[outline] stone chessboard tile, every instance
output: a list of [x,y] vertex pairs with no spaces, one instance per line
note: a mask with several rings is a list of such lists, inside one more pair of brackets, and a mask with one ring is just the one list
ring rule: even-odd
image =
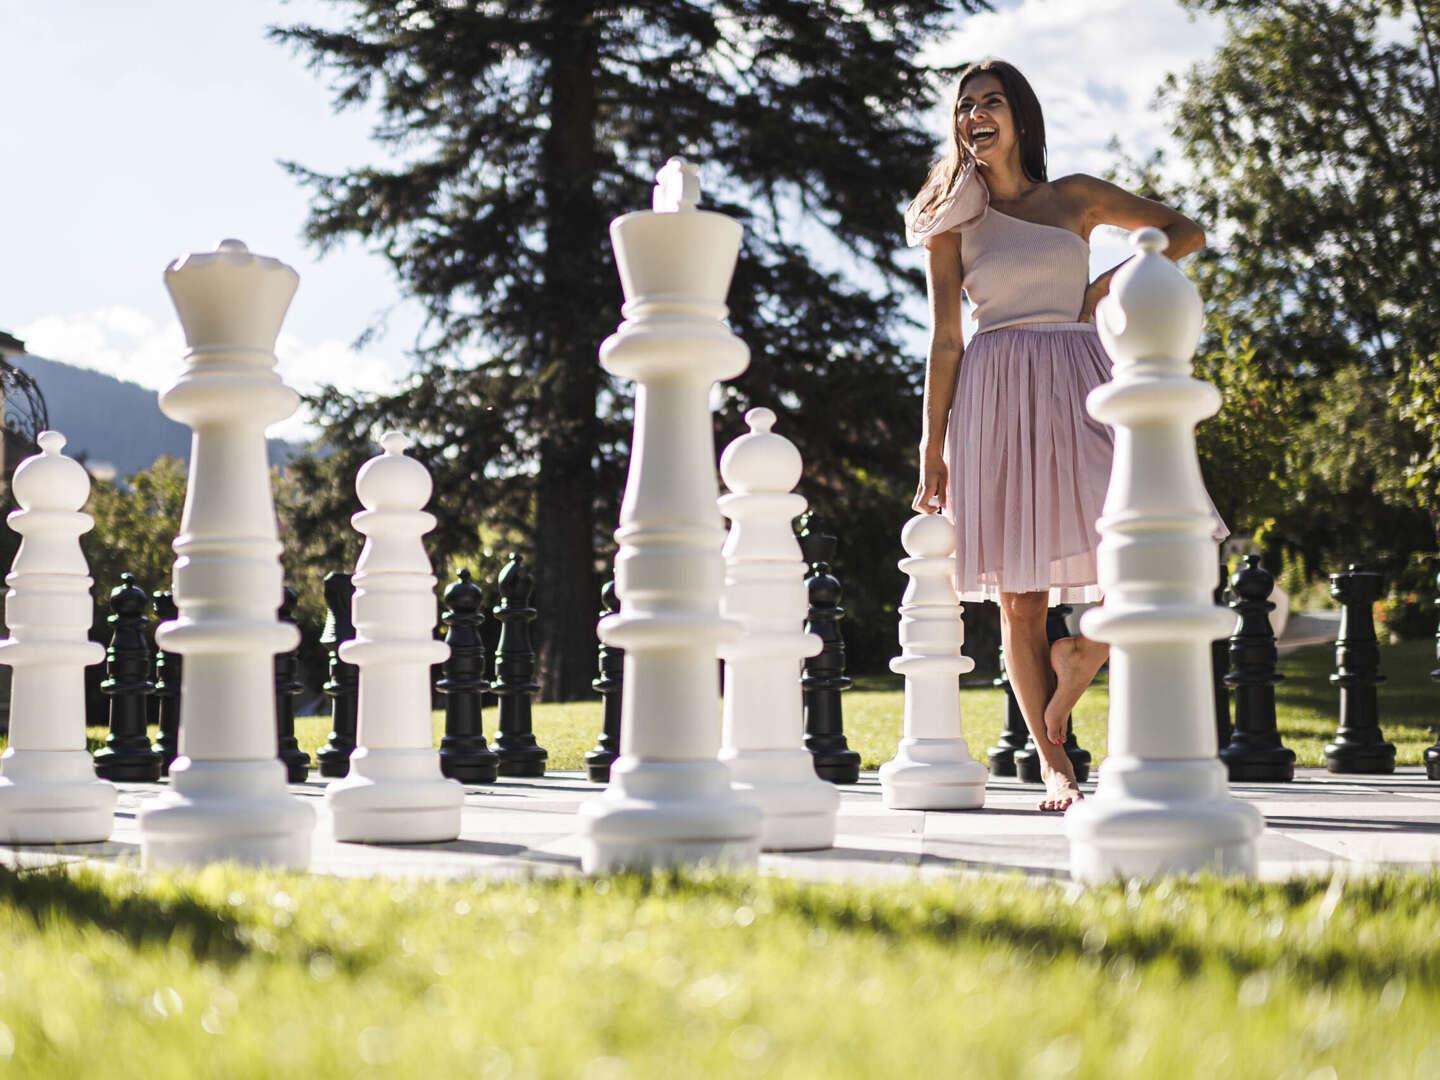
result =
[[[932,812],[886,810],[875,773],[866,773],[856,785],[841,785],[837,845],[832,850],[763,854],[759,871],[809,880],[924,880],[957,872],[1019,872],[1044,877],[1067,877],[1069,856],[1062,815],[1037,811],[1040,787],[1005,778],[992,778],[983,810]],[[1406,767],[1389,776],[1333,776],[1319,769],[1299,769],[1292,784],[1233,784],[1232,793],[1258,806],[1268,819],[1259,843],[1260,875],[1269,880],[1341,869],[1356,871],[1440,865],[1440,783],[1429,781],[1418,767]],[[494,785],[467,785],[460,839],[448,843],[368,845],[335,842],[319,774],[290,790],[316,806],[319,820],[313,842],[312,872],[340,875],[449,878],[482,875],[504,878],[579,872],[580,843],[574,815],[582,802],[603,790],[577,772],[558,772],[539,779],[502,779]],[[78,861],[137,868],[141,857],[135,813],[144,799],[166,788],[163,783],[121,784],[114,836],[108,843],[49,847],[0,847],[0,861],[10,865],[39,865]]]

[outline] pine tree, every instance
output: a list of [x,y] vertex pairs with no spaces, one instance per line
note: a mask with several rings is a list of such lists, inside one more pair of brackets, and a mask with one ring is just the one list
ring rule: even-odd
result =
[[[412,378],[396,393],[365,399],[326,389],[314,402],[336,454],[316,471],[342,476],[367,456],[376,426],[396,423],[413,435],[436,480],[434,551],[446,556],[476,550],[478,526],[492,544],[534,546],[542,678],[548,698],[584,695],[593,676],[596,573],[610,547],[628,449],[630,398],[597,365],[596,346],[619,322],[620,297],[606,231],[611,217],[647,205],[655,169],[677,151],[701,162],[707,207],[734,215],[747,227],[731,297],[730,323],[753,350],[750,371],[725,390],[717,427],[722,440],[742,432],[740,417],[751,403],[773,404],[808,462],[805,492],[828,514],[855,566],[889,562],[914,482],[921,359],[903,349],[904,297],[921,286],[913,262],[903,261],[899,211],[932,160],[940,136],[919,119],[949,71],[920,64],[917,54],[981,1],[772,0],[503,3],[493,0],[335,0],[346,15],[341,29],[299,24],[271,30],[331,80],[337,109],[373,102],[382,117],[374,136],[404,163],[327,175],[288,164],[314,195],[307,237],[323,248],[355,238],[379,246],[429,318]],[[850,592],[856,614],[884,619],[876,639],[892,636],[894,580]],[[344,483],[332,508],[311,502],[296,529],[318,530],[343,513]]]

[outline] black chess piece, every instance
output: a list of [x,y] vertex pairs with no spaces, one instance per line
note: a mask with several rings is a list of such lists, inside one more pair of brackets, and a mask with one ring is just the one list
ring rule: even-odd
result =
[[[297,641],[296,648],[288,652],[277,653],[274,660],[274,677],[276,706],[278,759],[286,766],[288,783],[302,783],[308,779],[310,758],[299,746],[294,732],[294,696],[303,690],[304,686],[300,677],[299,646]],[[298,600],[296,592],[287,586],[282,590],[282,603],[277,612],[279,621],[298,626],[295,610]]]
[[1294,779],[1295,753],[1282,745],[1277,726],[1274,686],[1284,678],[1276,669],[1278,653],[1269,614],[1276,607],[1269,599],[1274,587],[1274,577],[1260,565],[1260,557],[1252,554],[1229,581],[1234,598],[1230,605],[1238,617],[1237,629],[1229,641],[1229,669],[1224,682],[1235,691],[1234,731],[1219,753],[1232,781],[1286,782]]
[[992,686],[1003,688],[1005,695],[1004,727],[996,745],[989,748],[987,755],[991,775],[1011,777],[1018,775],[1014,756],[1025,749],[1030,740],[1029,732],[1017,698],[1010,683],[1003,645],[999,651],[1000,674],[993,680]]
[[1347,571],[1330,575],[1330,593],[1343,604],[1336,645],[1337,672],[1329,680],[1340,689],[1340,720],[1335,740],[1325,746],[1326,768],[1333,773],[1393,773],[1396,753],[1394,745],[1385,741],[1379,723],[1376,685],[1386,680],[1379,670],[1379,647],[1373,620],[1373,603],[1380,597],[1382,581],[1378,573],[1363,571],[1351,564]]
[[483,621],[482,590],[471,579],[471,571],[462,568],[443,594],[447,630],[445,639],[450,651],[434,689],[445,696],[445,730],[438,753],[443,776],[465,783],[493,783],[498,777],[499,758],[488,746],[483,734],[483,693],[490,688],[485,676],[486,655],[479,628]]
[[[605,644],[602,640],[598,649],[598,674],[591,685],[602,697],[604,704],[602,730],[593,749],[584,754],[588,776],[592,783],[609,784],[611,766],[620,755],[621,716],[623,703],[623,664],[624,650]],[[602,586],[600,619],[618,613],[621,608],[613,578]]]
[[548,752],[537,744],[533,733],[531,713],[532,699],[540,686],[533,680],[536,658],[531,642],[529,625],[537,613],[530,603],[534,580],[520,554],[513,554],[496,579],[501,599],[493,611],[501,626],[496,652],[491,691],[499,700],[498,732],[494,744],[494,752],[499,756],[499,774],[512,777],[539,777],[544,775]]
[[838,538],[820,529],[809,511],[800,521],[799,543],[809,571],[806,580],[808,607],[804,630],[821,638],[822,651],[803,660],[801,684],[805,722],[805,747],[810,751],[817,776],[836,784],[858,783],[861,761],[860,754],[849,747],[843,728],[843,694],[853,683],[845,673],[846,654],[841,622],[845,613],[840,604],[843,588],[831,569]]
[[339,658],[339,645],[357,636],[352,617],[354,587],[351,574],[332,571],[324,577],[323,588],[327,609],[327,618],[319,641],[328,651],[328,678],[321,690],[332,699],[332,728],[325,745],[316,752],[319,773],[329,779],[348,775],[350,758],[356,746],[359,668]]
[[150,678],[150,653],[145,633],[150,623],[146,615],[150,597],[136,583],[134,574],[122,574],[122,584],[111,591],[108,601],[113,614],[106,619],[112,630],[106,658],[106,676],[100,690],[109,697],[109,731],[105,746],[94,754],[96,775],[110,781],[158,781],[162,772],[162,755],[153,749],[147,730],[148,698],[155,687]]
[[[1229,667],[1230,645],[1229,639],[1221,638],[1211,642],[1211,659],[1215,717],[1218,749],[1222,751],[1229,743],[1232,737],[1232,728],[1229,689],[1227,674]],[[1226,606],[1225,596],[1228,584],[1227,568],[1223,560],[1219,565],[1219,582],[1213,594],[1214,603],[1218,606]]]
[[[1425,750],[1423,754],[1423,760],[1428,778],[1432,780],[1440,780],[1440,737],[1437,742]],[[1437,625],[1436,638],[1436,650],[1437,668],[1430,673],[1430,677],[1433,681],[1440,682],[1440,625]],[[1440,610],[1440,599],[1436,599],[1435,604],[1436,608]],[[1440,576],[1437,576],[1437,587],[1440,587]]]
[[[152,700],[156,705],[155,720],[160,731],[151,749],[161,757],[162,774],[167,774],[178,753],[183,656],[158,649],[155,664],[155,676]],[[171,592],[162,590],[153,592],[152,598],[157,624],[178,619],[178,610]]]
[[[1092,753],[1079,746],[1074,730],[1073,715],[1067,717],[1067,733],[1063,748],[1075,774],[1077,784],[1088,781],[1092,760]],[[1017,778],[1027,783],[1042,783],[1041,759],[1032,737],[1028,737],[1024,748],[1015,753],[1014,758]],[[1073,610],[1070,605],[1062,604],[1050,607],[1047,612],[1046,631],[1047,641],[1050,645],[1063,638],[1071,637],[1066,620]]]

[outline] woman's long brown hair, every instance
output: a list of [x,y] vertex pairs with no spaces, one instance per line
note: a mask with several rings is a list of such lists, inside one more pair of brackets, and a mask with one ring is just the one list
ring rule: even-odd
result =
[[991,59],[971,64],[960,74],[952,107],[949,151],[933,166],[920,193],[923,201],[918,209],[923,213],[931,210],[950,193],[965,168],[973,162],[973,157],[960,138],[959,103],[967,82],[978,75],[989,74],[1000,80],[1017,126],[1022,170],[1033,182],[1043,182],[1048,178],[1046,145],[1043,115],[1039,102],[1031,86],[1018,69],[1006,61]]

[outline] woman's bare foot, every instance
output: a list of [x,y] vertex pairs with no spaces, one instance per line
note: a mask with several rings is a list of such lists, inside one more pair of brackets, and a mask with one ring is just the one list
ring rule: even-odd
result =
[[1067,736],[1067,720],[1084,691],[1090,684],[1108,655],[1108,646],[1082,637],[1068,637],[1056,640],[1050,647],[1051,665],[1056,677],[1056,687],[1045,708],[1044,720],[1045,730],[1052,743],[1063,744]]
[[1074,803],[1084,798],[1074,777],[1053,770],[1048,772],[1045,778],[1046,795],[1039,804],[1039,808],[1043,811],[1063,812]]

